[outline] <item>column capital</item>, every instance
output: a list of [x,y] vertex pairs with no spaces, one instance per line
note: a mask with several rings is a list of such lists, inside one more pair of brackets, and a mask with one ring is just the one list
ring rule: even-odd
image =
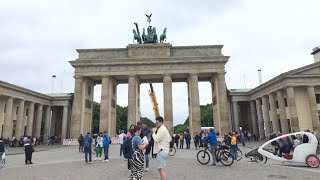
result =
[[137,75],[135,74],[130,74],[129,73],[128,78],[133,77],[137,77]]
[[217,75],[223,75],[223,76],[227,73],[225,72],[218,72]]
[[191,72],[190,74],[189,72],[189,76],[198,76],[198,73]]
[[84,76],[82,75],[76,75],[72,77],[74,77],[74,79],[83,79]]
[[104,75],[100,77],[103,79],[104,78],[110,78],[110,76],[108,75]]

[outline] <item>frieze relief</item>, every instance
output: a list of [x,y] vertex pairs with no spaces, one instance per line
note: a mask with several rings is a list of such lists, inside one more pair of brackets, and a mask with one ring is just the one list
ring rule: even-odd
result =
[[129,57],[139,57],[143,58],[148,57],[165,57],[170,56],[170,48],[168,47],[158,46],[150,47],[146,47],[143,46],[139,47],[135,47],[129,48]]

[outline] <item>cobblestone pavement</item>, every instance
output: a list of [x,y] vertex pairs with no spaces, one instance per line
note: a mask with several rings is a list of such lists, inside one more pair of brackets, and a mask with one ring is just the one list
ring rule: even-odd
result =
[[[61,145],[52,145],[46,146],[48,145],[37,145],[39,146],[35,146],[34,149],[37,152],[41,151],[45,151],[54,149],[64,147]],[[6,151],[6,155],[11,155],[20,154],[24,153],[23,147],[8,147],[7,150],[9,151]]]
[[[11,180],[74,180],[82,179],[100,180],[121,180],[128,179],[127,161],[119,157],[119,145],[112,145],[110,149],[110,158],[109,163],[103,163],[96,160],[93,165],[84,163],[84,154],[77,152],[77,147],[65,147],[44,151],[34,153],[33,158],[34,165],[24,165],[24,154],[11,155],[6,157],[7,162],[4,168],[0,169],[0,179]],[[200,165],[195,157],[198,151],[193,148],[189,150],[184,149],[182,150],[178,149],[175,157],[169,157],[167,161],[168,165],[167,170],[169,180],[196,180],[219,179],[235,179],[239,180],[246,179],[257,179],[261,180],[266,179],[309,179],[313,180],[320,179],[320,168],[311,168],[295,164],[285,164],[276,162],[271,160],[264,164],[258,164],[245,158],[236,162],[231,167],[225,167],[220,163],[216,168],[209,165]],[[151,159],[150,166],[150,171],[145,173],[144,179],[148,180],[159,179],[158,171],[156,169],[156,163],[154,159]],[[242,146],[241,149],[244,153],[252,149]]]

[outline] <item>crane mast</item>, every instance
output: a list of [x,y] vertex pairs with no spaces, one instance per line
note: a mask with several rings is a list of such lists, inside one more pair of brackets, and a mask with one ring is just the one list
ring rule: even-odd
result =
[[149,95],[150,98],[152,103],[155,116],[155,117],[159,117],[160,115],[160,114],[157,101],[155,93],[153,89],[152,83],[149,83],[150,86]]

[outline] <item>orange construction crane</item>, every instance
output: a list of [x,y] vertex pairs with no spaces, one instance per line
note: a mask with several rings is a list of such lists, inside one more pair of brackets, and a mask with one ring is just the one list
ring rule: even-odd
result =
[[153,108],[155,115],[155,117],[159,117],[160,115],[160,114],[157,101],[155,93],[153,89],[152,83],[149,83],[150,85],[149,95],[152,103],[153,104]]

